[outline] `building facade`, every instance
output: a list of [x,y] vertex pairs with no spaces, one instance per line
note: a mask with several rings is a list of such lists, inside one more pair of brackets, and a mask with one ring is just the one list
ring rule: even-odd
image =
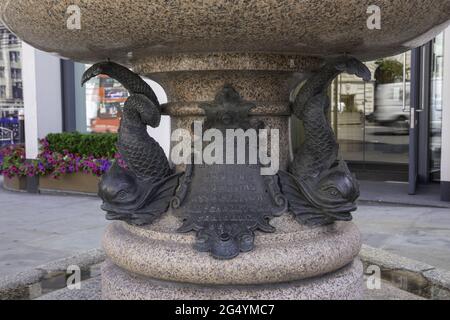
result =
[[0,25],[0,145],[20,142],[21,138],[20,133],[20,117],[23,113],[24,104],[23,99],[22,67],[21,46],[20,40],[7,29]]

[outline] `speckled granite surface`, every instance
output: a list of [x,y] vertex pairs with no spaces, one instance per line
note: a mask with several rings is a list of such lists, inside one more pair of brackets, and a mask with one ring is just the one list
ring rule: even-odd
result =
[[227,286],[207,286],[195,284],[162,281],[138,276],[128,273],[107,261],[103,266],[102,271],[102,298],[109,300],[228,300],[329,300],[354,300],[363,298],[363,287],[362,264],[356,259],[353,263],[332,273],[319,277],[296,281],[281,283],[259,285]]
[[[48,52],[57,52],[64,56],[85,61],[97,61],[109,57],[116,60],[140,59],[151,54],[210,52],[262,52],[289,53],[305,55],[329,55],[346,53],[365,58],[371,58],[390,55],[420,44],[441,30],[450,18],[450,2],[445,0],[379,0],[375,2],[381,8],[382,16],[382,30],[371,30],[367,29],[367,9],[375,1],[369,0],[252,0],[242,1],[220,0],[211,1],[121,0],[106,1],[102,0],[0,0],[0,7],[3,20],[10,28],[27,42]],[[81,8],[81,30],[67,30],[67,7],[75,4]],[[424,34],[425,38],[414,41],[417,37]]]
[[[140,65],[135,69],[146,75],[163,86],[170,102],[164,106],[164,112],[172,117],[172,126],[173,130],[181,128],[192,134],[193,121],[203,121],[205,114],[200,105],[205,102],[213,101],[218,93],[223,89],[224,85],[230,85],[240,94],[243,100],[254,103],[255,107],[249,114],[255,120],[262,121],[266,129],[274,129],[278,129],[281,143],[280,154],[280,169],[286,170],[290,161],[290,134],[289,119],[291,114],[290,105],[290,92],[305,78],[306,74],[301,72],[286,71],[262,70],[253,71],[249,70],[200,70],[207,65],[199,63],[199,71],[166,72],[152,73],[154,69],[151,64]],[[282,68],[283,59],[279,57],[272,61],[270,66],[265,64],[264,68]],[[205,60],[210,63],[211,68],[214,69],[214,61],[212,57]],[[237,67],[246,68],[245,60]],[[309,67],[313,68],[318,65],[312,62]],[[306,70],[306,64],[300,68]]]
[[[82,287],[81,290],[72,290],[64,289],[50,293],[37,299],[40,300],[102,300],[101,283],[101,278],[99,277],[88,280],[82,283]],[[362,299],[367,300],[423,300],[425,299],[397,288],[391,285],[390,283],[383,281],[380,290],[370,290],[366,289]]]
[[103,242],[103,246],[109,258],[117,265],[129,271],[146,277],[168,281],[207,284],[225,285],[264,284],[293,281],[321,275],[337,270],[351,263],[358,254],[361,246],[360,233],[352,223],[339,223],[329,226],[310,229],[299,224],[289,215],[273,219],[271,223],[278,230],[272,234],[258,233],[256,238],[254,251],[242,254],[235,259],[224,261],[214,259],[207,253],[202,253],[193,249],[195,233],[183,234],[176,233],[176,229],[180,226],[180,221],[171,215],[167,215],[153,225],[143,228],[130,226],[120,222],[111,224],[107,229]]

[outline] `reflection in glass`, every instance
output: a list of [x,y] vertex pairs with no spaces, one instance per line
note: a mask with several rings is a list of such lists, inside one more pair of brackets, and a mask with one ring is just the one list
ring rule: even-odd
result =
[[433,180],[440,180],[441,156],[442,117],[442,92],[443,70],[444,38],[442,33],[433,42],[433,58],[432,65],[431,84],[430,91],[431,89],[430,110],[430,156],[430,165],[431,175]]
[[106,76],[101,75],[89,81],[86,85],[86,107],[87,127],[89,132],[102,133],[108,132],[115,133],[118,131],[120,124],[121,111],[129,95],[127,90],[118,82]]
[[373,77],[371,82],[366,83],[354,76],[344,74],[337,78],[332,85],[333,106],[332,121],[340,144],[343,158],[348,161],[372,163],[386,163],[407,164],[409,146],[410,66],[411,56],[409,51],[408,53],[366,63],[372,73]]

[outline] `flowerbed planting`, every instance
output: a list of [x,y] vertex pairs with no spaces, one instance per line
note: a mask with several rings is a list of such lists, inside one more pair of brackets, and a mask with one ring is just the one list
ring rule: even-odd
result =
[[40,141],[40,153],[37,159],[29,161],[26,160],[24,145],[13,145],[0,149],[0,170],[1,174],[8,178],[19,177],[49,176],[56,179],[65,174],[79,173],[91,174],[95,176],[101,176],[108,170],[115,161],[119,161],[119,165],[125,165],[116,150],[117,135],[113,134],[92,134],[65,133],[61,134],[52,134]]

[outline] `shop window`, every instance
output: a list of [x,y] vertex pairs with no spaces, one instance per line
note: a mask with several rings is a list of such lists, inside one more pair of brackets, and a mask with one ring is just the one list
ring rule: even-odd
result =
[[112,132],[114,133],[118,131],[120,124],[121,111],[129,95],[127,90],[118,82],[106,76],[102,75],[89,81],[86,85],[86,105],[87,127],[88,131],[97,133],[106,132]]
[[342,156],[345,160],[366,163],[380,163],[407,164],[409,152],[409,137],[410,73],[410,52],[404,54],[365,63],[372,72],[372,80],[367,83],[354,76],[343,74],[334,81],[331,89],[332,99],[332,110],[331,119],[340,144]]

